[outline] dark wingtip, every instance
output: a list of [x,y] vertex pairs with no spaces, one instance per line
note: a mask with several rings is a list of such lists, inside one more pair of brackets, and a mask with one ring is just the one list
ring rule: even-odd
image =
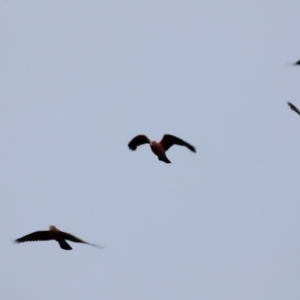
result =
[[196,148],[193,146],[189,144],[187,144],[186,147],[191,151],[195,153],[196,153]]
[[21,238],[19,239],[13,240],[13,243],[18,244],[24,243],[24,240],[21,240]]
[[88,243],[90,245],[96,248],[100,249],[104,249],[105,247],[102,245],[100,245]]
[[131,146],[133,145],[128,144],[128,146],[131,151],[134,151],[138,148],[135,146]]
[[137,146],[133,141],[132,139],[128,144],[128,148],[133,151],[135,151],[137,148]]

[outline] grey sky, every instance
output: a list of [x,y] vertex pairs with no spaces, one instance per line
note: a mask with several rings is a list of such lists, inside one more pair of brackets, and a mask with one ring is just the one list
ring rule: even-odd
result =
[[[8,1],[0,1],[1,70],[0,75],[0,178],[1,246],[0,291],[1,298],[10,300],[55,299],[148,299],[163,300],[196,299],[217,300],[300,299],[299,187],[300,171],[300,118],[285,105],[288,100],[300,108],[300,69],[287,64],[300,59],[299,27],[300,1]],[[158,141],[166,133],[174,134],[197,147],[197,155],[182,147],[173,147],[168,151],[169,165],[157,160],[146,144],[133,153],[126,147],[130,139],[141,132]],[[50,224],[92,243],[106,245],[104,250],[72,243],[73,251],[62,251],[56,242],[13,244],[13,240],[36,230],[46,230]]]

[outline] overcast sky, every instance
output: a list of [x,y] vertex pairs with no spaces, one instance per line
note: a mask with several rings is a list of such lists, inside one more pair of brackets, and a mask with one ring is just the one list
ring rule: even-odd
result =
[[[0,296],[8,300],[64,300],[68,299],[153,300],[233,300],[300,299],[300,197],[300,117],[286,106],[287,100],[300,107],[300,68],[290,64],[300,58],[299,19],[300,1],[198,1],[194,0],[146,1],[21,1],[1,0],[0,5],[0,142],[0,262]],[[183,147],[173,147],[168,151],[169,165],[159,161],[146,144],[134,152],[129,150],[127,144],[136,134],[145,134],[158,142],[165,133],[176,135],[198,148],[196,155]],[[37,230],[47,230],[50,224],[87,241],[106,246],[103,250],[72,242],[73,251],[63,251],[55,241],[14,244],[13,240]]]

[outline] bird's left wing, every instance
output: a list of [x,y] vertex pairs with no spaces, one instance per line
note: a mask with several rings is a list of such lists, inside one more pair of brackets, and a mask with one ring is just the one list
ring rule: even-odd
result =
[[190,151],[195,152],[196,152],[196,148],[195,147],[191,145],[179,138],[175,136],[169,134],[165,134],[162,139],[160,143],[161,143],[165,150],[166,152],[171,146],[176,145],[178,145],[187,147]]

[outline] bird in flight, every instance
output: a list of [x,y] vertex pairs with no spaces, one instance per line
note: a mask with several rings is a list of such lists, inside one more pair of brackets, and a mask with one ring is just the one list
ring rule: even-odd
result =
[[129,149],[133,151],[137,149],[138,146],[148,143],[150,146],[153,153],[158,156],[158,159],[166,163],[171,163],[171,161],[167,158],[166,153],[166,152],[171,146],[176,145],[185,146],[191,151],[196,153],[196,148],[179,138],[175,136],[169,134],[165,134],[160,142],[157,142],[149,139],[147,136],[143,135],[138,135],[131,140],[128,145]]
[[296,112],[296,113],[300,115],[300,111],[299,110],[296,106],[289,102],[286,103],[290,106],[290,108]]
[[49,230],[45,231],[37,231],[24,236],[20,238],[15,240],[16,243],[30,242],[35,241],[43,241],[56,240],[59,244],[62,249],[67,250],[72,250],[72,247],[65,241],[68,240],[77,243],[82,243],[90,245],[98,248],[102,248],[104,247],[100,246],[86,242],[68,233],[61,231],[57,228],[54,226],[49,226]]

